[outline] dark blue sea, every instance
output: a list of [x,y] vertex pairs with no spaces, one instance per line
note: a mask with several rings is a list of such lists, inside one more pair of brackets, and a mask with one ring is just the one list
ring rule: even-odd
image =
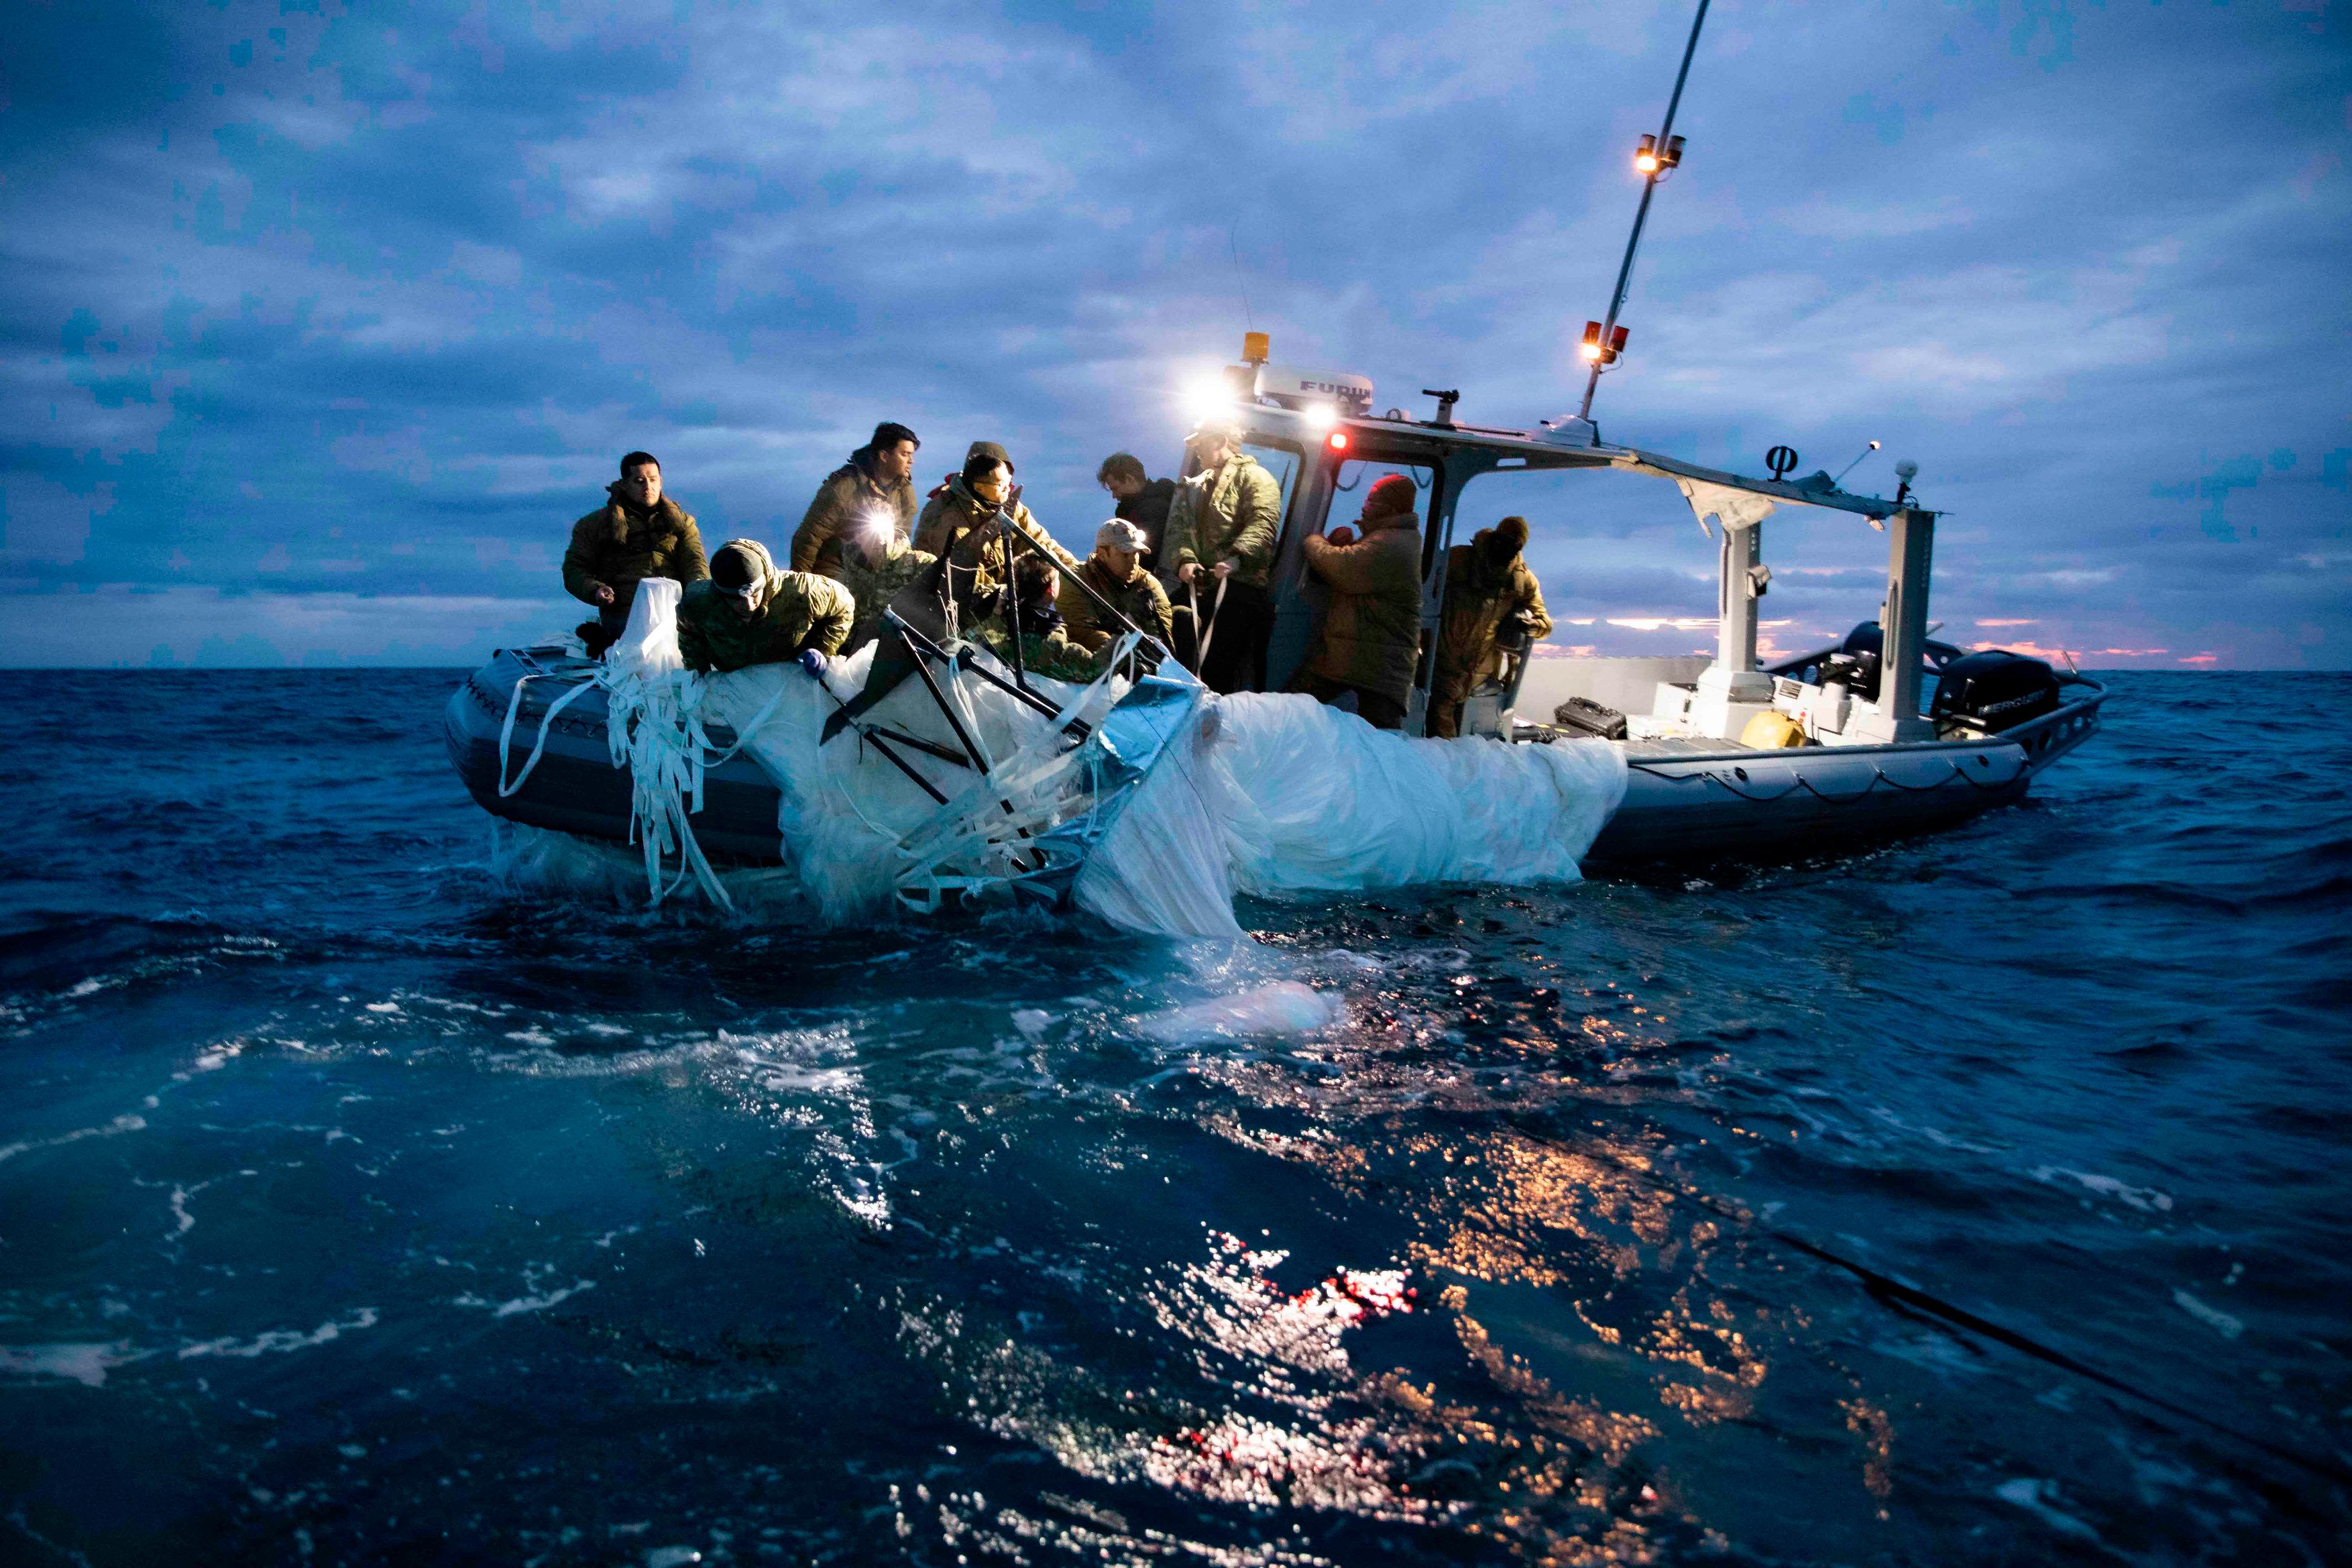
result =
[[1221,958],[1031,916],[842,932],[632,912],[503,883],[438,733],[456,671],[13,673],[0,700],[0,1561],[28,1563],[974,1564],[2312,1563],[2352,1560],[2352,676],[2122,674],[2105,731],[2011,808],[1937,837],[1789,866],[1243,906],[1259,948]]

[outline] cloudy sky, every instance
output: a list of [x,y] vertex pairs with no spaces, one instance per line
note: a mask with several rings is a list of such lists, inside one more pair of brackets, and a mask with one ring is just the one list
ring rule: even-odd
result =
[[[1675,4],[1187,4],[660,5],[226,4],[93,6],[15,5],[0,85],[0,664],[453,664],[571,619],[555,574],[570,521],[597,502],[620,450],[650,447],[708,536],[786,540],[815,483],[883,416],[917,427],[929,480],[980,436],[1011,447],[1039,516],[1075,543],[1106,513],[1093,467],[1115,447],[1172,464],[1185,377],[1234,353],[1245,324],[1272,331],[1278,359],[1371,374],[1381,407],[1458,385],[1465,419],[1518,426],[1575,406],[1577,331],[1604,309],[1638,190],[1627,154],[1660,115],[1691,15]],[[1913,457],[1941,529],[1934,609],[1954,640],[2074,649],[2086,664],[2168,668],[2352,667],[2352,6],[2344,0],[1719,0],[1684,102],[1686,164],[1661,191],[1627,312],[1633,352],[1596,405],[1605,437],[1753,473],[1777,441],[1834,470],[1879,438],[1852,488],[1889,490],[1893,458]],[[1525,511],[1562,645],[1663,653],[1705,645],[1713,553],[1669,487],[1611,475],[1465,494],[1465,521]],[[1781,514],[1767,526],[1774,638],[1786,647],[1874,613],[1885,546],[1853,519]]]

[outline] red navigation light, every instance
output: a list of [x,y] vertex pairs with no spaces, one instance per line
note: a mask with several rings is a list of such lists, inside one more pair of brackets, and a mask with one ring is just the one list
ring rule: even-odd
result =
[[1589,320],[1585,326],[1580,349],[1582,357],[1589,361],[1598,362],[1602,355],[1601,336],[1601,322]]
[[1328,447],[1334,451],[1345,451],[1349,444],[1349,438],[1346,431],[1333,430],[1327,437]]
[[1628,328],[1620,324],[1614,329],[1610,341],[1610,353],[1612,358],[1623,352],[1630,335]]

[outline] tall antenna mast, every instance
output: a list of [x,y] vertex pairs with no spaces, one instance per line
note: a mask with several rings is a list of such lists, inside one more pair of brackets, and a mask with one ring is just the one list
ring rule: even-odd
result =
[[1591,366],[1579,416],[1588,420],[1600,375],[1622,355],[1627,334],[1617,321],[1627,295],[1633,266],[1655,188],[1681,160],[1683,139],[1672,135],[1672,128],[1710,0],[1700,0],[1661,129],[1654,136],[1644,135],[1635,154],[1635,168],[1644,174],[1644,185],[1605,321],[1588,321],[1580,351]]

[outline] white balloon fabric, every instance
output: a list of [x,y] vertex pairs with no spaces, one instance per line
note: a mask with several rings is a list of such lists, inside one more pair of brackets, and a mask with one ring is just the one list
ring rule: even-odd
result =
[[[1241,940],[1233,896],[1360,891],[1423,884],[1566,882],[1580,878],[1579,862],[1625,793],[1627,772],[1622,746],[1597,742],[1527,744],[1402,737],[1301,695],[1237,694],[1210,700],[1168,746],[1087,860],[1072,889],[1078,907],[1119,928],[1148,936]],[[950,816],[856,733],[818,744],[824,721],[861,689],[873,659],[870,646],[815,679],[793,663],[702,678],[681,668],[676,637],[677,584],[648,579],[605,670],[615,756],[635,774],[638,838],[656,901],[690,876],[720,905],[732,908],[723,879],[706,863],[690,833],[705,770],[715,761],[706,726],[725,724],[778,786],[783,856],[822,924],[855,923],[888,917],[909,873],[909,846]],[[1011,783],[1059,726],[982,682],[948,682],[962,721]],[[932,736],[941,723],[924,689],[908,681],[866,716],[887,729]],[[1124,683],[1087,689],[1040,680],[1040,690],[1086,708],[1097,723]],[[952,794],[974,775],[915,756]],[[974,798],[970,815],[993,823],[1001,804]]]
[[1622,746],[1600,741],[1535,744],[1407,738],[1300,695],[1234,694],[1216,700],[1190,746],[1173,748],[1094,856],[1075,889],[1081,906],[1123,928],[1166,936],[1239,936],[1230,900],[1236,890],[1263,896],[1353,891],[1446,882],[1521,884],[1578,880],[1580,859],[1623,797],[1628,775]]
[[1606,742],[1513,744],[1484,739],[1426,740],[1378,730],[1358,717],[1300,696],[1235,694],[1217,703],[1219,731],[1211,752],[1238,889],[1261,895],[1313,890],[1344,891],[1446,882],[1523,883],[1578,880],[1580,860],[1624,795],[1627,772],[1622,747]]

